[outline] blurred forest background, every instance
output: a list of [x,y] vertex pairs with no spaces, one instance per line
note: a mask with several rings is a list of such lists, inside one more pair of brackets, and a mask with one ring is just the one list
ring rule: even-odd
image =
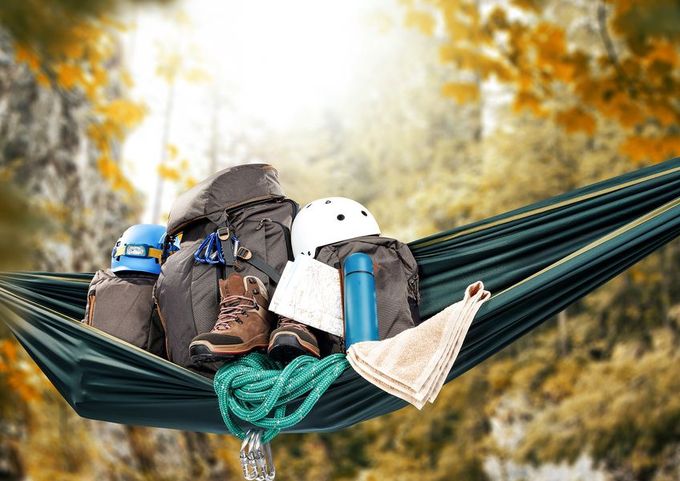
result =
[[[163,221],[175,195],[217,169],[244,162],[269,162],[277,167],[289,195],[301,203],[323,195],[348,195],[370,206],[387,235],[408,241],[647,165],[680,155],[680,5],[677,0],[522,0],[230,1],[3,0],[0,4],[0,270],[91,271],[108,264],[111,245],[127,225],[140,221]],[[420,412],[412,407],[334,434],[286,435],[273,442],[279,480],[613,480],[671,481],[680,479],[680,243],[676,240],[499,354],[446,386],[436,403]],[[0,480],[220,481],[241,479],[237,442],[229,437],[113,425],[79,419],[0,325]]]

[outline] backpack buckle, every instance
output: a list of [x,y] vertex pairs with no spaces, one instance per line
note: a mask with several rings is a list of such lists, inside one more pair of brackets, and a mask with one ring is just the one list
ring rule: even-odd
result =
[[221,241],[227,241],[230,239],[231,235],[231,231],[230,227],[222,227],[217,229],[217,233],[218,237]]
[[251,251],[245,247],[241,246],[237,249],[236,257],[247,261],[247,260],[251,259],[253,255]]

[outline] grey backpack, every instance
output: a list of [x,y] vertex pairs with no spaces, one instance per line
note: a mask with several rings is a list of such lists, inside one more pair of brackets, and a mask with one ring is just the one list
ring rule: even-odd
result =
[[95,275],[90,284],[84,322],[111,335],[159,356],[165,357],[165,346],[163,330],[153,304],[152,292],[157,276],[150,274],[134,272],[124,272],[114,273],[110,270],[100,270]]
[[155,287],[154,296],[166,333],[169,360],[184,367],[209,368],[208,366],[192,366],[189,354],[189,344],[196,335],[210,331],[216,322],[220,301],[218,281],[234,272],[257,276],[268,287],[270,298],[287,261],[292,258],[290,243],[290,228],[298,207],[295,202],[285,197],[278,180],[277,170],[267,164],[247,164],[223,170],[206,179],[179,197],[171,209],[167,229],[168,237],[181,235],[181,249],[169,257],[162,266],[161,273]]
[[[420,299],[418,268],[415,258],[406,244],[394,239],[375,235],[360,237],[320,247],[316,255],[316,260],[340,269],[345,258],[354,253],[361,252],[370,256],[373,260],[378,312],[379,334],[381,340],[392,337],[399,333],[420,323],[418,303]],[[330,351],[339,351],[339,340],[332,338]]]

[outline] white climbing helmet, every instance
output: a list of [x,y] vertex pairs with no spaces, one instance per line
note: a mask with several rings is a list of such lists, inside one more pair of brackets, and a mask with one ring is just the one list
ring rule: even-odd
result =
[[317,248],[340,241],[368,235],[380,235],[380,228],[374,216],[361,204],[353,200],[342,197],[329,197],[315,200],[302,207],[293,222],[291,232],[292,247],[295,258],[302,255],[314,257],[316,252]]

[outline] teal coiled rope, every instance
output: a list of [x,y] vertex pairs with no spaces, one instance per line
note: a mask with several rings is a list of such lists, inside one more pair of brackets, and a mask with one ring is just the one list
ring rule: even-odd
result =
[[[331,384],[350,366],[344,354],[333,354],[320,360],[309,356],[299,356],[285,367],[280,363],[272,360],[260,353],[252,353],[222,367],[217,373],[214,379],[214,388],[219,400],[220,411],[227,427],[232,434],[241,439],[245,439],[246,433],[237,423],[237,419],[251,424],[264,430],[262,441],[266,443],[279,434],[281,430],[292,427],[307,415]],[[294,412],[287,414],[286,404],[305,395],[304,400]]]

